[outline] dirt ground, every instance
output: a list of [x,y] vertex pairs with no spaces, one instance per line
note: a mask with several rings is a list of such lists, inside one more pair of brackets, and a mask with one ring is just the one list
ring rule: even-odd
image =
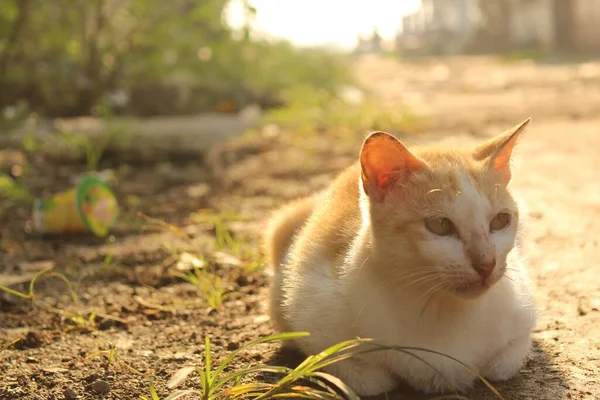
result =
[[[280,135],[233,142],[196,161],[135,165],[113,165],[118,177],[115,187],[123,204],[123,216],[109,240],[80,236],[42,238],[26,233],[29,208],[4,206],[0,218],[0,275],[19,276],[49,265],[68,276],[75,285],[80,303],[73,304],[63,283],[54,279],[43,280],[36,286],[37,304],[8,295],[0,295],[0,346],[22,336],[19,342],[0,353],[0,399],[138,399],[140,395],[148,396],[148,382],[154,382],[162,399],[168,392],[164,383],[181,366],[203,364],[204,337],[210,337],[216,359],[252,339],[273,333],[264,309],[268,271],[254,267],[261,262],[256,246],[267,213],[284,201],[324,187],[339,170],[353,161],[359,151],[321,137],[308,139],[301,148]],[[540,65],[525,62],[510,63],[484,58],[458,58],[400,64],[390,59],[363,58],[355,66],[364,86],[388,104],[408,105],[429,122],[431,133],[416,135],[395,133],[409,145],[434,141],[467,145],[504,130],[531,115],[534,121],[517,150],[519,158],[514,174],[514,191],[524,201],[529,219],[524,247],[537,288],[539,319],[534,335],[535,345],[531,357],[516,379],[495,385],[506,399],[600,399],[600,269],[600,156],[600,63]],[[212,312],[196,287],[168,274],[168,269],[176,267],[184,252],[206,256],[206,266],[221,276],[228,294],[222,307]],[[34,157],[28,168],[35,172],[28,182],[36,196],[68,187],[70,178],[83,171],[80,166],[50,166]],[[293,363],[299,356],[280,351],[275,343],[243,354],[234,368],[260,362]],[[229,245],[219,247],[213,219],[205,210],[216,210],[239,249]],[[132,371],[119,362],[108,363],[105,356],[86,357],[113,344],[118,357],[138,372]],[[401,389],[388,397],[395,399],[419,399],[426,397]],[[494,398],[481,386],[468,395],[473,399]],[[160,226],[136,214],[140,211],[178,228]],[[82,317],[75,320],[64,309]]]

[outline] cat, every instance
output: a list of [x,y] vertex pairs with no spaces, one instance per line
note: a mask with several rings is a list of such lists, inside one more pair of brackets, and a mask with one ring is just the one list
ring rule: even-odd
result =
[[[472,367],[489,380],[500,381],[513,377],[521,367],[531,347],[531,334],[536,318],[532,289],[519,248],[522,219],[519,207],[508,188],[511,177],[511,156],[516,143],[529,122],[528,120],[472,149],[436,148],[408,149],[396,138],[384,132],[372,133],[364,142],[357,162],[342,172],[327,189],[310,197],[295,201],[275,213],[265,234],[265,249],[268,261],[274,268],[269,304],[271,318],[277,330],[285,332],[308,331],[311,335],[291,343],[307,354],[313,354],[341,341],[356,338],[372,338],[380,344],[426,348],[454,357]],[[420,351],[416,353],[432,366],[400,352],[382,351],[360,355],[329,366],[325,370],[341,379],[360,395],[377,395],[394,389],[401,380],[426,393],[469,390],[475,380],[473,374],[462,365],[446,357]]]

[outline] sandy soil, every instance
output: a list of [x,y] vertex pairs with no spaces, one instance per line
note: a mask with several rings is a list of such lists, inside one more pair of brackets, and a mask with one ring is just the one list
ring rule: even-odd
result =
[[[116,167],[119,179],[115,186],[124,202],[124,215],[110,241],[81,236],[42,238],[26,235],[23,229],[30,211],[21,207],[4,208],[0,216],[0,273],[6,276],[20,275],[44,265],[53,265],[75,282],[81,303],[73,305],[60,281],[42,281],[37,288],[38,299],[83,316],[98,315],[91,324],[74,323],[65,315],[8,295],[0,295],[0,344],[22,336],[24,340],[0,353],[0,399],[135,399],[148,394],[147,383],[154,381],[162,397],[168,392],[164,384],[174,371],[185,365],[202,365],[205,335],[211,338],[216,359],[251,339],[273,332],[263,309],[266,296],[266,272],[243,267],[256,259],[257,235],[268,212],[284,201],[324,187],[339,169],[352,162],[359,148],[349,150],[321,137],[306,142],[304,149],[293,145],[284,137],[235,142],[224,147],[209,161]],[[520,161],[514,174],[514,188],[527,206],[528,224],[525,247],[536,286],[539,317],[532,356],[517,378],[497,386],[506,399],[600,399],[600,273],[596,265],[600,257],[600,144],[598,104],[600,79],[597,64],[557,65],[506,64],[486,59],[447,59],[401,65],[391,60],[364,58],[356,66],[365,86],[391,104],[408,104],[428,115],[432,133],[401,137],[408,144],[437,141],[466,145],[503,130],[531,115],[534,121],[518,148]],[[210,311],[195,287],[169,275],[166,270],[176,266],[182,251],[205,254],[209,267],[222,277],[229,296],[218,311]],[[29,160],[35,173],[29,182],[36,195],[64,188],[80,169],[74,166],[50,168],[43,161]],[[242,248],[232,260],[221,253],[234,253],[230,248],[215,249],[215,227],[197,210],[206,208],[237,213],[225,225]],[[282,352],[274,344],[243,355],[236,367],[259,362],[293,363],[298,356]],[[119,363],[109,364],[103,356],[85,358],[97,350],[107,348],[111,342],[120,357],[141,374],[132,372]],[[135,215],[138,211],[173,224],[183,232],[166,231]],[[403,389],[389,396],[395,399],[427,398]],[[472,399],[494,398],[482,387],[469,394]]]

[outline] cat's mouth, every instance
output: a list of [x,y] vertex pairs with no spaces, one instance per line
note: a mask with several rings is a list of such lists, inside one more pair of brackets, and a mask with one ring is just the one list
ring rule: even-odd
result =
[[461,297],[474,298],[478,297],[484,294],[494,285],[497,280],[492,278],[488,279],[479,278],[481,279],[476,279],[469,282],[463,282],[459,284],[449,285],[449,289]]

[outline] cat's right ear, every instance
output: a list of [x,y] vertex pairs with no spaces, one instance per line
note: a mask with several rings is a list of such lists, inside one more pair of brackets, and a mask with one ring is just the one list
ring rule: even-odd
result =
[[391,184],[401,182],[409,177],[411,173],[425,166],[425,162],[412,154],[401,142],[391,135],[384,132],[374,132],[365,141],[362,147],[360,158],[362,185],[366,193],[371,199],[382,200]]

